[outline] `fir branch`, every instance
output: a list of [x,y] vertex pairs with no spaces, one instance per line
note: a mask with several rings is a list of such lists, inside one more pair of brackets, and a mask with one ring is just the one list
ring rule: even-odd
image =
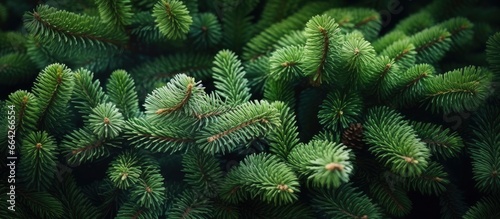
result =
[[195,79],[184,74],[178,74],[168,84],[155,90],[147,96],[145,105],[146,113],[151,115],[166,116],[177,113],[192,115],[192,106],[191,106],[197,97],[204,93],[203,88],[200,84],[200,82],[195,82]]
[[75,108],[79,109],[80,114],[87,118],[92,113],[92,109],[96,107],[100,104],[107,102],[108,96],[104,92],[101,86],[99,80],[94,80],[94,73],[91,72],[85,69],[80,68],[74,72],[74,80],[75,84],[73,89],[79,92],[73,92],[73,96],[71,102],[75,104]]
[[111,102],[115,104],[118,109],[119,109],[125,120],[136,116],[139,114],[139,110],[137,93],[135,87],[135,82],[128,73],[124,70],[114,70],[111,74],[106,87],[109,98]]
[[202,95],[198,103],[193,105],[193,111],[194,113],[190,116],[193,116],[196,120],[197,125],[193,125],[193,128],[198,130],[216,120],[218,116],[229,111],[235,109],[225,103],[219,95]]
[[416,59],[416,63],[435,63],[444,57],[445,53],[449,50],[451,42],[451,34],[445,29],[439,26],[433,26],[435,27],[428,28],[416,33],[410,37],[410,41],[415,45],[415,50],[417,53]]
[[62,175],[62,180],[60,181],[54,186],[55,190],[54,192],[61,201],[63,205],[63,214],[65,218],[72,219],[90,219],[101,218],[101,214],[96,207],[92,204],[87,196],[83,193],[73,177],[73,176],[69,174]]
[[174,204],[172,208],[166,213],[169,217],[176,218],[213,218],[213,209],[211,201],[208,198],[196,193],[194,190],[186,190],[178,197],[174,200]]
[[434,195],[438,196],[443,193],[446,189],[446,187],[450,182],[448,178],[448,173],[443,170],[445,168],[437,162],[430,162],[427,168],[421,175],[417,177],[406,178],[405,177],[406,181],[405,185],[409,188],[416,190],[423,194],[428,195]]
[[222,29],[220,24],[216,16],[212,13],[202,13],[194,15],[193,19],[193,23],[190,29],[188,34],[189,38],[193,39],[194,47],[197,49],[205,49],[210,47],[214,47],[219,44],[223,36],[222,33]]
[[375,96],[379,100],[383,100],[388,99],[395,90],[396,85],[395,83],[399,77],[398,73],[399,71],[399,66],[394,64],[394,60],[386,56],[377,56],[374,63],[366,75],[367,85],[363,91],[369,96]]
[[498,117],[500,110],[499,106],[486,106],[477,112],[472,119],[471,129],[473,133],[470,145],[469,153],[472,160],[472,168],[473,178],[476,182],[476,187],[483,192],[490,192],[494,193],[500,191],[500,150],[497,149],[500,144],[500,117]]
[[124,119],[122,115],[113,103],[104,103],[99,105],[93,109],[93,113],[89,116],[88,123],[93,132],[98,138],[103,139],[112,139],[118,137],[122,131],[122,127],[124,124]]
[[335,143],[341,143],[341,137],[342,137],[340,132],[335,132],[324,130],[323,130],[320,132],[313,136],[311,140],[322,141],[327,141]]
[[156,25],[161,33],[168,39],[172,40],[185,38],[185,37],[189,30],[189,28],[193,21],[191,16],[188,10],[182,1],[176,0],[159,0],[155,5],[152,13],[155,18]]
[[135,14],[132,18],[130,26],[130,32],[131,36],[138,40],[140,42],[146,45],[152,45],[160,43],[165,43],[167,40],[160,31],[158,27],[155,22],[155,17],[148,11],[140,11]]
[[253,16],[250,14],[251,10],[257,6],[258,0],[247,0],[245,1],[224,1],[220,18],[222,23],[222,28],[223,32],[222,37],[222,47],[230,50],[240,54],[243,47],[250,39],[253,36],[256,29],[252,21]]
[[392,90],[394,91],[391,96],[391,103],[398,107],[402,108],[414,106],[416,105],[425,99],[425,94],[426,86],[429,80],[434,76],[435,72],[434,67],[428,64],[417,64],[412,66],[408,69],[402,74],[398,77],[394,79],[394,84],[395,86]]
[[196,15],[194,14],[199,14],[199,2],[196,0],[182,0],[184,4],[185,4],[187,9],[188,9],[191,16]]
[[26,82],[34,77],[36,73],[36,66],[27,54],[21,53],[8,53],[8,54],[0,56],[0,84],[7,85],[13,85],[22,83]]
[[430,27],[434,26],[436,21],[435,20],[431,13],[427,12],[429,11],[422,10],[422,11],[413,14],[405,18],[398,22],[394,28],[393,31],[400,31],[408,35],[412,35],[421,31],[429,27]]
[[378,34],[382,26],[381,20],[381,16],[375,10],[366,8],[361,8],[348,7],[344,8],[334,8],[325,12],[324,14],[330,16],[336,20],[342,30],[342,32],[346,34],[354,31],[358,31],[369,41],[373,41]]
[[447,29],[450,34],[451,41],[452,43],[452,47],[458,48],[462,47],[467,44],[474,39],[473,38],[474,33],[473,31],[474,25],[467,19],[463,17],[456,17],[447,20],[439,24],[438,25],[446,29]]
[[275,50],[269,59],[269,77],[276,81],[284,80],[288,82],[295,81],[301,78],[303,74],[301,67],[299,67],[303,65],[303,61],[304,46],[288,46]]
[[380,13],[372,9],[364,8],[353,8],[349,10],[351,10],[353,15],[354,30],[357,30],[361,32],[366,40],[371,42],[377,37],[382,27],[382,19]]
[[266,2],[265,1],[265,5],[262,11],[261,17],[254,27],[257,31],[261,31],[275,23],[280,21],[284,19],[289,15],[299,8],[299,2],[301,1],[295,0],[290,1],[280,0],[270,0]]
[[262,137],[270,130],[279,125],[279,112],[266,101],[256,101],[243,104],[234,110],[221,115],[214,123],[208,125],[203,129],[199,133],[196,137],[196,142],[201,149],[207,153],[215,154],[216,153],[226,153],[231,151],[239,145],[248,141],[253,138]]
[[338,26],[332,18],[325,15],[320,16],[315,16],[308,21],[306,25],[305,34],[307,38],[306,44],[304,48],[304,54],[303,59],[308,61],[303,63],[303,67],[304,75],[311,77],[311,82],[314,86],[318,86],[324,82],[327,83],[331,83],[333,79],[334,63],[335,59],[333,51],[337,50],[340,44],[340,33]]
[[[16,213],[19,212],[19,215],[23,215],[23,210],[27,212],[31,211],[32,215],[42,218],[59,218],[65,216],[64,208],[65,206],[61,202],[60,198],[46,191],[18,191],[16,200],[19,202],[18,206],[24,208],[21,210],[16,207]],[[24,215],[25,218],[29,214],[29,213]],[[19,218],[24,218],[22,216]]]
[[133,186],[139,181],[139,177],[142,173],[142,171],[139,167],[139,159],[137,154],[132,152],[125,152],[120,154],[116,159],[112,161],[107,171],[107,175],[109,179],[113,184],[117,188],[125,190]]
[[240,208],[236,208],[238,207],[236,205],[225,202],[223,200],[216,198],[213,202],[211,207],[213,208],[213,217],[215,218],[228,219],[236,219],[241,218]]
[[[229,172],[222,186],[221,191],[223,199],[233,202],[245,200],[248,194],[250,197],[259,197],[259,199],[267,203],[273,203],[277,205],[288,204],[292,203],[298,198],[296,193],[299,192],[299,185],[297,177],[290,167],[279,160],[276,156],[263,153],[260,154],[247,156],[237,167]],[[247,194],[242,196],[242,193]]]
[[135,80],[139,94],[140,101],[143,101],[149,93],[155,89],[167,84],[171,80],[178,74],[184,74],[197,79],[208,79],[212,73],[211,70],[213,66],[213,56],[201,53],[180,53],[167,56],[161,56],[144,62],[131,70],[130,74]]
[[296,30],[294,31],[289,32],[291,33],[286,34],[279,39],[274,46],[275,49],[278,49],[289,46],[302,46],[306,44],[307,39],[303,30]]
[[264,88],[264,93],[263,95],[265,100],[272,102],[275,101],[280,101],[284,102],[287,106],[291,108],[295,108],[296,104],[295,93],[295,85],[290,82],[285,81],[287,80],[275,80],[271,78],[269,78],[265,81]]
[[340,70],[338,80],[339,87],[344,87],[350,89],[361,89],[367,86],[371,81],[372,76],[370,71],[372,64],[375,60],[375,51],[369,42],[362,37],[354,33],[351,33],[346,35],[342,46],[339,52],[340,62],[342,66],[342,70]]
[[109,47],[123,47],[128,37],[122,32],[116,30],[111,23],[104,23],[100,22],[98,17],[93,17],[85,15],[81,15],[47,6],[48,5],[39,5],[34,12],[24,14],[25,26],[30,33],[48,40],[55,40],[59,42],[64,42],[70,45],[77,45],[81,43],[85,47],[91,47],[96,46],[102,49]]
[[400,71],[405,71],[416,63],[416,55],[417,53],[413,44],[407,39],[403,39],[401,40],[395,41],[395,42],[384,49],[380,54],[380,55],[384,55],[390,57],[388,58],[394,59],[394,61],[399,67]]
[[191,150],[183,156],[182,163],[183,168],[182,170],[185,174],[184,181],[188,183],[194,189],[200,193],[209,197],[213,197],[218,189],[222,181],[223,174],[221,168],[220,170],[219,162],[214,156],[204,153],[198,150]]
[[269,53],[272,46],[274,44],[283,36],[291,32],[291,31],[298,30],[303,28],[305,22],[310,19],[311,16],[318,14],[328,9],[329,5],[330,4],[326,3],[313,2],[303,6],[300,10],[281,21],[270,26],[254,37],[247,43],[243,49],[243,54],[242,56],[244,60],[251,60],[256,59],[261,56]]
[[21,172],[22,177],[27,184],[28,187],[34,188],[38,191],[42,191],[50,187],[56,172],[56,157],[58,153],[56,152],[57,145],[54,138],[45,132],[31,132],[23,139],[20,153],[23,158],[19,168]]
[[486,99],[490,94],[490,88],[493,74],[489,70],[479,67],[470,66],[447,72],[429,79],[426,84],[425,99],[426,109],[429,109],[434,112],[442,112],[444,113],[470,111],[477,109]]
[[61,150],[67,161],[70,164],[78,165],[85,162],[90,162],[100,158],[110,156],[110,147],[118,147],[117,142],[115,141],[108,141],[104,139],[100,139],[95,136],[92,131],[87,128],[80,128],[82,129],[75,130],[64,136],[64,139],[61,144]]
[[156,218],[160,218],[160,215],[157,210],[146,208],[138,205],[133,201],[129,201],[121,206],[115,218],[120,219],[131,219],[129,218],[138,219],[145,219]]
[[173,153],[179,151],[183,151],[189,148],[194,143],[194,139],[183,129],[179,128],[186,125],[183,120],[168,124],[153,123],[150,119],[140,118],[132,118],[126,122],[125,131],[125,137],[131,141],[131,145],[138,148],[142,148],[156,152],[169,153]]
[[134,201],[137,205],[148,208],[154,210],[160,210],[165,200],[165,194],[164,179],[160,172],[158,166],[145,164],[145,166],[141,175],[138,183],[132,188],[131,193],[130,199]]
[[348,182],[353,168],[351,161],[351,151],[343,145],[326,141],[312,141],[307,144],[300,144],[291,150],[287,158],[293,169],[302,177],[307,178],[308,183],[314,187],[331,188],[337,188],[343,183]]
[[387,107],[376,107],[369,110],[364,127],[364,140],[372,146],[369,149],[378,159],[385,166],[395,173],[405,177],[419,176],[427,167],[430,155],[430,151],[425,145],[417,136],[411,126],[398,112]]
[[176,200],[184,191],[189,190],[189,186],[185,183],[181,182],[177,182],[173,181],[165,184],[165,200],[163,204],[162,209],[164,211],[163,214],[168,214],[169,211],[171,211],[175,203],[174,200]]
[[61,115],[64,114],[67,109],[67,104],[71,97],[74,85],[73,72],[64,65],[62,64],[53,64],[46,67],[38,76],[34,85],[33,92],[38,99],[46,101],[42,102],[39,102],[40,114],[37,126],[44,129],[49,130],[56,129],[63,125],[61,119]]
[[352,123],[359,121],[363,106],[362,100],[360,95],[356,91],[352,91],[342,92],[337,90],[329,93],[326,98],[321,105],[318,113],[318,117],[319,121],[326,129],[334,131],[340,131],[348,127]]
[[343,8],[335,7],[324,12],[324,16],[325,15],[332,17],[338,24],[342,33],[346,34],[351,32],[354,25],[352,22],[354,20],[352,10],[354,8]]
[[10,129],[15,131],[17,136],[25,136],[28,132],[36,130],[36,124],[38,120],[39,116],[39,107],[38,100],[31,92],[20,90],[10,94],[6,106],[14,106],[14,115],[10,115],[15,117],[15,124],[14,129]]
[[311,195],[313,207],[324,215],[331,218],[358,218],[362,219],[367,218],[383,218],[382,210],[366,195],[353,186],[352,183],[344,183],[339,188],[331,189],[320,189],[313,191],[312,195]]
[[410,123],[413,127],[421,141],[425,143],[430,149],[432,154],[437,158],[446,159],[458,156],[461,151],[464,147],[464,144],[462,139],[457,132],[451,130],[435,124],[411,121]]
[[[0,144],[16,144],[20,154],[15,214],[9,214],[8,202],[0,203],[0,217],[25,218],[279,218],[354,218],[419,217],[421,209],[412,210],[413,190],[424,195],[438,195],[440,205],[425,210],[441,210],[442,218],[500,218],[497,208],[500,188],[498,83],[500,79],[500,35],[495,33],[499,9],[488,4],[473,5],[475,0],[436,1],[401,18],[401,5],[389,3],[386,11],[375,11],[388,3],[362,1],[347,8],[345,2],[290,0],[217,0],[213,1],[181,0],[90,0],[83,1],[51,0],[36,6],[8,0],[0,5],[0,82],[8,89],[23,87],[41,69],[31,91],[17,90],[0,103],[0,127],[0,131],[17,134],[0,136]],[[453,162],[466,145],[469,162],[459,168],[471,169],[475,188],[464,190],[467,194],[475,189],[481,193],[492,193],[476,200],[463,199],[461,192],[449,182],[456,177],[457,171],[445,172],[445,166],[437,161]],[[473,116],[457,132],[438,124],[406,120],[402,113],[426,120],[417,110],[445,114],[444,122],[457,121],[456,112],[464,120],[473,111]],[[97,170],[92,176],[80,175],[88,165]],[[9,189],[7,183],[0,183],[0,190],[6,200]],[[70,170],[74,172],[56,180],[53,174]],[[462,67],[467,61],[485,67]],[[466,204],[480,200],[466,212]],[[0,147],[0,153],[8,153],[8,147]],[[99,83],[111,75],[104,87]],[[383,25],[386,35],[378,36]],[[74,168],[58,164],[58,160]],[[81,176],[76,182],[72,174]]]
[[292,109],[283,102],[277,101],[271,104],[279,111],[280,115],[280,126],[272,130],[269,137],[270,141],[269,145],[270,149],[270,152],[274,154],[283,160],[286,161],[289,154],[292,149],[299,145],[298,130],[294,113]]
[[[105,180],[98,182],[98,197],[100,200],[98,207],[99,211],[102,212],[103,217],[111,215],[116,215],[116,214],[120,215],[120,213],[126,211],[123,209],[127,209],[125,201],[129,200],[128,195],[129,195],[128,191],[119,189],[113,184],[111,180],[107,179],[103,179]],[[119,211],[119,209],[122,210],[123,211]],[[134,204],[136,207],[135,203]]]
[[500,32],[498,32],[493,35],[489,37],[487,42],[486,43],[486,51],[487,59],[489,66],[489,67],[494,74],[494,78],[496,82],[500,82]]
[[143,83],[147,82],[146,79],[154,81],[165,79],[171,80],[176,75],[181,73],[196,78],[204,78],[210,75],[213,62],[213,56],[202,53],[182,53],[173,55],[156,57],[154,59],[143,62],[142,64],[134,68],[130,72],[131,75],[137,77],[144,76],[144,79],[137,81]]
[[268,74],[270,70],[269,69],[270,66],[269,61],[270,57],[268,56],[262,56],[252,61],[246,62],[245,61],[244,66],[246,73],[246,77],[249,81],[248,85],[249,85],[252,94],[257,95],[262,95],[264,91],[264,86],[269,76]]
[[[4,31],[0,32],[0,55],[4,55],[12,53],[17,53],[21,54],[26,53],[27,50],[26,45],[27,40],[27,36],[19,32],[9,31],[2,32]],[[0,7],[1,9],[1,4]]]
[[412,205],[411,201],[406,193],[402,187],[394,185],[391,186],[384,182],[372,182],[369,186],[369,191],[375,201],[388,213],[393,216],[400,217],[408,215],[412,209]]
[[125,51],[115,46],[109,46],[101,47],[94,43],[91,45],[84,46],[86,49],[75,50],[75,45],[68,43],[61,43],[58,41],[49,39],[39,36],[30,35],[27,44],[28,49],[27,52],[40,69],[53,63],[65,63],[73,68],[84,68],[98,72],[109,69],[112,69],[123,64],[124,56]]
[[443,20],[450,17],[456,16],[457,14],[461,14],[473,8],[478,5],[478,2],[477,2],[473,0],[462,0],[458,2],[451,0],[443,0],[441,1],[433,2],[427,5],[423,9],[438,19]]
[[500,205],[500,201],[499,200],[498,195],[491,195],[482,198],[474,204],[475,205],[469,208],[469,209],[463,217],[465,219],[470,219],[491,218],[495,218],[500,217],[500,210],[496,207]]
[[440,213],[441,213],[443,219],[463,218],[464,215],[467,209],[466,204],[464,200],[464,196],[463,192],[459,190],[456,186],[450,183],[446,187],[446,191],[439,196],[441,209]]
[[228,105],[233,106],[233,107],[246,102],[250,99],[251,95],[248,86],[248,80],[244,78],[245,72],[241,64],[236,55],[232,52],[228,50],[221,50],[215,57],[213,70],[213,76],[217,94],[223,97]]
[[105,23],[111,23],[116,28],[124,28],[124,26],[130,24],[133,15],[131,1],[129,0],[95,0],[100,16]]
[[381,52],[390,45],[394,43],[395,41],[402,40],[408,38],[408,37],[405,33],[401,31],[394,30],[380,37],[371,43],[371,44],[376,52],[379,53]]

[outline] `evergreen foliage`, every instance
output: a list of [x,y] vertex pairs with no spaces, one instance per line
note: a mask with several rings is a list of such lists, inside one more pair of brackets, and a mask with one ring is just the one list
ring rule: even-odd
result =
[[350,151],[345,146],[326,141],[320,141],[316,140],[308,143],[307,145],[303,144],[299,145],[293,149],[288,156],[288,160],[293,168],[295,168],[299,175],[308,179],[308,183],[316,187],[324,187],[328,188],[333,187],[339,187],[341,184],[349,181],[349,176],[353,170],[353,166],[351,162]]
[[472,142],[470,142],[470,152],[472,160],[473,173],[473,177],[479,190],[496,193],[500,190],[498,183],[499,183],[498,170],[500,163],[498,146],[500,143],[500,137],[497,131],[500,131],[500,127],[498,113],[500,113],[500,108],[497,106],[492,106],[481,109],[479,112],[474,118],[472,126],[473,135]]
[[173,39],[184,38],[188,31],[189,31],[189,27],[193,22],[188,10],[182,1],[176,0],[162,0],[155,4],[153,11],[153,15],[156,19],[155,20],[160,32],[168,39]]
[[92,109],[98,106],[99,104],[104,103],[108,100],[108,96],[104,92],[100,85],[100,81],[94,79],[94,73],[91,72],[85,69],[77,69],[74,74],[74,83],[75,81],[74,89],[80,92],[73,92],[72,102],[74,103],[76,109],[78,109],[82,116],[88,117],[92,113]]
[[379,182],[374,182],[370,184],[369,188],[369,192],[373,195],[374,200],[376,200],[387,213],[393,216],[397,217],[401,217],[407,215],[412,209],[412,203],[406,192],[402,186],[398,185],[393,185],[378,181]]
[[190,27],[189,36],[193,41],[195,48],[200,49],[205,49],[210,47],[214,47],[219,44],[222,38],[222,31],[221,26],[216,16],[212,13],[201,13],[193,17],[193,23],[191,29]]
[[120,134],[124,121],[123,115],[120,113],[114,104],[106,103],[99,105],[93,109],[93,113],[89,117],[89,123],[95,135],[102,139],[109,138],[111,139],[116,137]]
[[375,107],[368,111],[364,128],[365,141],[370,144],[369,150],[376,156],[378,160],[395,173],[405,177],[419,176],[427,167],[430,151],[425,145],[417,136],[414,130],[408,122],[397,112],[387,107]]
[[[145,219],[162,218],[438,218],[498,218],[500,183],[500,110],[499,106],[500,50],[499,8],[487,2],[446,0],[417,2],[391,1],[218,0],[214,1],[180,0],[92,0],[80,1],[58,0],[23,2],[7,0],[0,3],[0,84],[6,91],[0,99],[0,141],[2,154],[0,175],[8,181],[0,181],[0,218],[141,218]],[[12,189],[15,193],[15,212],[9,201]]]
[[122,28],[126,25],[129,25],[131,21],[133,15],[132,10],[132,6],[130,0],[110,1],[112,0],[96,0],[96,4],[98,8],[100,16],[105,23],[111,23],[116,28]]
[[489,70],[478,67],[468,66],[463,68],[454,70],[429,79],[427,86],[426,102],[432,111],[440,111],[445,113],[456,112],[460,112],[466,110],[472,111],[477,109],[491,93],[490,89],[493,75]]
[[[259,197],[263,202],[278,204],[278,205],[291,203],[297,200],[299,189],[299,183],[296,174],[288,166],[273,155],[259,154],[255,155],[250,155],[237,167],[229,172],[226,180],[223,184],[221,189],[223,198],[231,202],[237,202],[252,197]],[[273,174],[261,174],[264,172],[270,173],[271,170]]]
[[429,148],[432,154],[433,155],[439,158],[445,159],[454,157],[458,156],[464,146],[463,140],[458,133],[451,130],[435,124],[412,121],[411,120],[411,124],[417,135]]
[[316,16],[307,22],[305,30],[305,35],[307,39],[304,49],[304,55],[302,59],[309,60],[303,64],[304,75],[311,77],[312,83],[318,86],[322,83],[332,82],[334,79],[333,73],[334,69],[334,62],[336,58],[333,51],[339,47],[340,43],[340,31],[334,19],[326,15],[321,16]]
[[33,71],[36,71],[35,65],[28,55],[24,53],[9,53],[4,55],[0,56],[0,64],[3,68],[0,68],[0,83],[5,84],[14,84],[27,81],[33,76]]
[[135,89],[135,85],[133,80],[127,72],[123,70],[117,70],[112,72],[109,80],[107,84],[107,92],[111,101],[115,104],[125,119],[131,118],[136,116],[139,112],[138,100],[137,93]]
[[244,78],[245,72],[242,67],[241,63],[237,58],[235,54],[227,50],[223,50],[218,53],[215,57],[214,63],[213,74],[214,83],[219,95],[223,97],[227,103],[232,106],[235,106],[248,101],[250,98],[250,91],[247,86],[248,80]]
[[27,160],[19,167],[22,172],[22,176],[29,187],[39,190],[43,190],[47,189],[54,179],[56,168],[56,164],[57,146],[53,137],[48,135],[46,132],[32,132],[25,137],[23,142],[22,142],[20,154]]
[[280,125],[271,132],[269,137],[270,141],[269,145],[270,151],[282,159],[286,160],[291,150],[299,144],[299,134],[297,128],[295,114],[294,116],[293,112],[290,107],[289,107],[282,102],[275,101],[273,105],[279,112],[280,116]]
[[68,109],[67,104],[71,98],[73,91],[74,82],[73,77],[73,72],[63,64],[53,64],[46,67],[38,76],[34,84],[33,91],[34,95],[40,100],[46,100],[44,101],[39,101],[39,119],[36,126],[43,130],[53,131],[63,126],[62,122],[66,122],[60,118],[68,113]]
[[326,128],[333,131],[339,131],[344,129],[348,127],[351,123],[355,123],[360,115],[362,111],[362,100],[359,94],[352,92],[345,93],[337,91],[330,92],[322,104],[318,115],[321,124]]
[[333,218],[382,218],[381,210],[379,206],[373,204],[371,199],[357,189],[350,183],[344,183],[339,188],[331,189],[324,189],[318,190],[313,193],[312,202],[315,208],[326,216]]
[[14,121],[17,126],[13,128],[19,136],[22,136],[28,133],[27,132],[36,130],[36,127],[39,116],[39,110],[38,103],[37,99],[34,94],[23,90],[20,90],[10,94],[6,105],[14,106],[14,112],[18,115]]

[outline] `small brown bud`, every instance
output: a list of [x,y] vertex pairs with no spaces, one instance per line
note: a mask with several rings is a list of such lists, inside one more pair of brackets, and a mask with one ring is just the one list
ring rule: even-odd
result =
[[342,171],[344,167],[342,164],[338,163],[332,163],[334,162],[330,163],[329,163],[325,165],[325,169],[330,170],[328,171],[333,171],[337,170]]

